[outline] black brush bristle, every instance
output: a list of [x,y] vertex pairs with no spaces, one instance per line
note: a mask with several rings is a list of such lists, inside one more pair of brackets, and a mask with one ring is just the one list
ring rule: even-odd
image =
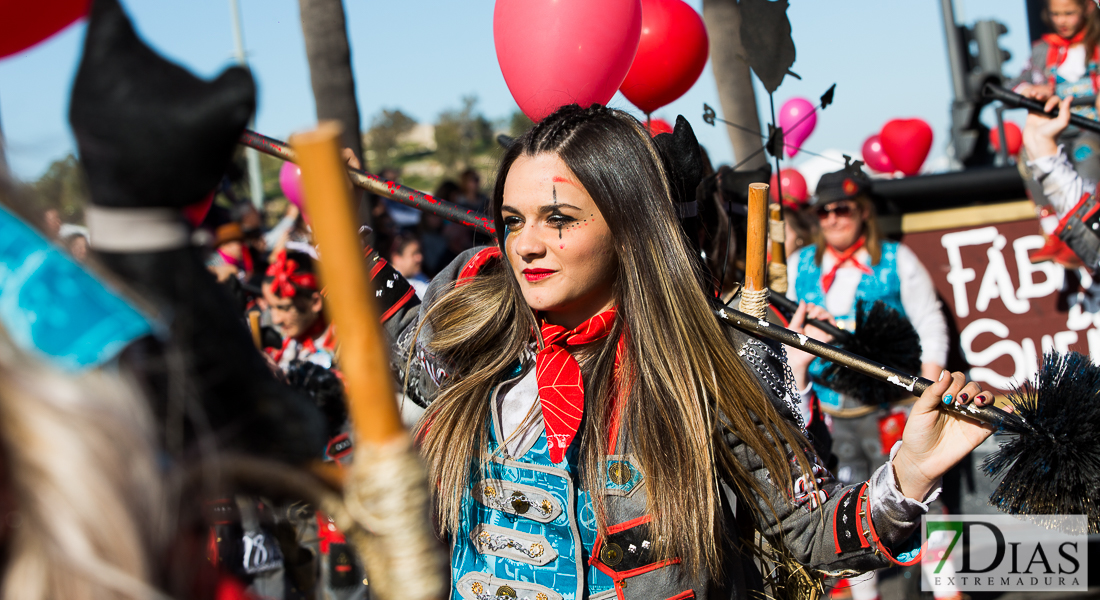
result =
[[[857,303],[855,331],[844,340],[836,340],[845,350],[907,373],[919,373],[921,365],[921,349],[919,336],[907,318],[881,301],[874,302],[869,311],[865,309],[865,302]],[[894,384],[875,380],[836,363],[832,363],[822,374],[822,383],[833,390],[850,396],[863,404],[876,405],[896,400],[906,394],[905,390]]]
[[1016,414],[1030,425],[1030,429],[1014,433],[998,433],[1003,439],[1000,448],[985,459],[981,467],[991,477],[1002,476],[1001,481],[990,498],[991,504],[1008,514],[1047,515],[1086,515],[1090,533],[1100,532],[1100,457],[1100,371],[1088,357],[1078,353],[1060,354],[1046,354],[1043,366],[1034,380],[1026,383],[1008,396]]

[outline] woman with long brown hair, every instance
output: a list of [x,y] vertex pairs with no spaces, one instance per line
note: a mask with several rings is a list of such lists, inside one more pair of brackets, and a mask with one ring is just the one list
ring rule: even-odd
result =
[[422,307],[402,310],[386,324],[397,340],[408,396],[428,406],[417,433],[435,488],[438,526],[451,545],[453,598],[478,599],[503,596],[539,600],[592,597],[745,597],[764,586],[751,557],[766,550],[822,571],[866,570],[916,560],[918,550],[907,543],[941,474],[985,438],[988,430],[942,415],[934,406],[940,400],[992,401],[960,374],[945,374],[921,400],[891,467],[880,471],[867,483],[841,488],[820,465],[803,434],[782,350],[719,325],[678,226],[663,165],[643,126],[628,114],[596,105],[562,107],[515,142],[503,158],[491,202],[499,237],[495,246],[465,253],[432,282]]

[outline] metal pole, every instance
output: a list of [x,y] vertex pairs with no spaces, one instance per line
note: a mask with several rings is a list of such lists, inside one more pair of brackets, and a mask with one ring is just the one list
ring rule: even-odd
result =
[[[246,155],[249,173],[250,195],[254,206],[258,211],[262,211],[264,199],[262,178],[259,153],[253,149],[246,149]],[[241,66],[248,68],[244,45],[239,6],[239,0],[229,0],[233,33],[236,50],[237,60]],[[255,114],[249,124],[249,129],[255,129]]]
[[941,4],[944,22],[944,28],[947,46],[949,66],[951,74],[954,99],[958,101],[968,98],[965,69],[966,61],[964,56],[955,16],[953,0],[941,0]]

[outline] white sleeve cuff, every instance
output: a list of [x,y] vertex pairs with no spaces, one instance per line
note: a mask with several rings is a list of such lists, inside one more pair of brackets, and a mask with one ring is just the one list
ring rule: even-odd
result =
[[[890,460],[876,471],[869,481],[870,487],[869,495],[871,506],[871,516],[875,523],[875,527],[882,535],[889,531],[901,531],[910,529],[919,522],[921,516],[928,512],[928,505],[938,498],[942,490],[942,482],[938,482],[922,502],[904,496],[896,484],[892,461],[903,443],[899,441],[893,447],[890,454]],[[892,542],[899,542],[902,540],[888,540]]]

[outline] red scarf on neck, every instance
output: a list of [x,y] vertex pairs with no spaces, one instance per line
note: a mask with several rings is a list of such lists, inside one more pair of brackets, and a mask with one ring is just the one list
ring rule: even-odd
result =
[[[1048,69],[1062,66],[1067,57],[1069,49],[1073,46],[1084,42],[1085,33],[1083,29],[1071,38],[1067,39],[1053,33],[1045,34],[1040,38],[1048,44],[1048,51],[1046,65]],[[1092,78],[1094,93],[1100,86],[1096,72],[1089,68],[1088,61],[1100,62],[1100,45],[1094,49],[1092,58],[1086,57],[1086,72]],[[1052,87],[1056,85],[1055,77],[1051,75],[1049,82]]]
[[861,237],[858,241],[842,253],[839,253],[830,246],[826,245],[827,251],[837,260],[829,271],[822,276],[821,285],[824,292],[827,294],[834,281],[837,271],[847,263],[850,262],[864,274],[874,274],[871,269],[854,258],[855,254],[865,245],[865,237]]
[[540,327],[545,346],[536,354],[536,375],[547,437],[549,454],[553,463],[560,463],[577,433],[583,416],[584,404],[584,387],[579,364],[566,347],[584,345],[598,340],[610,334],[616,318],[616,309],[614,307],[589,319],[572,330],[568,330],[561,326],[545,323]]

